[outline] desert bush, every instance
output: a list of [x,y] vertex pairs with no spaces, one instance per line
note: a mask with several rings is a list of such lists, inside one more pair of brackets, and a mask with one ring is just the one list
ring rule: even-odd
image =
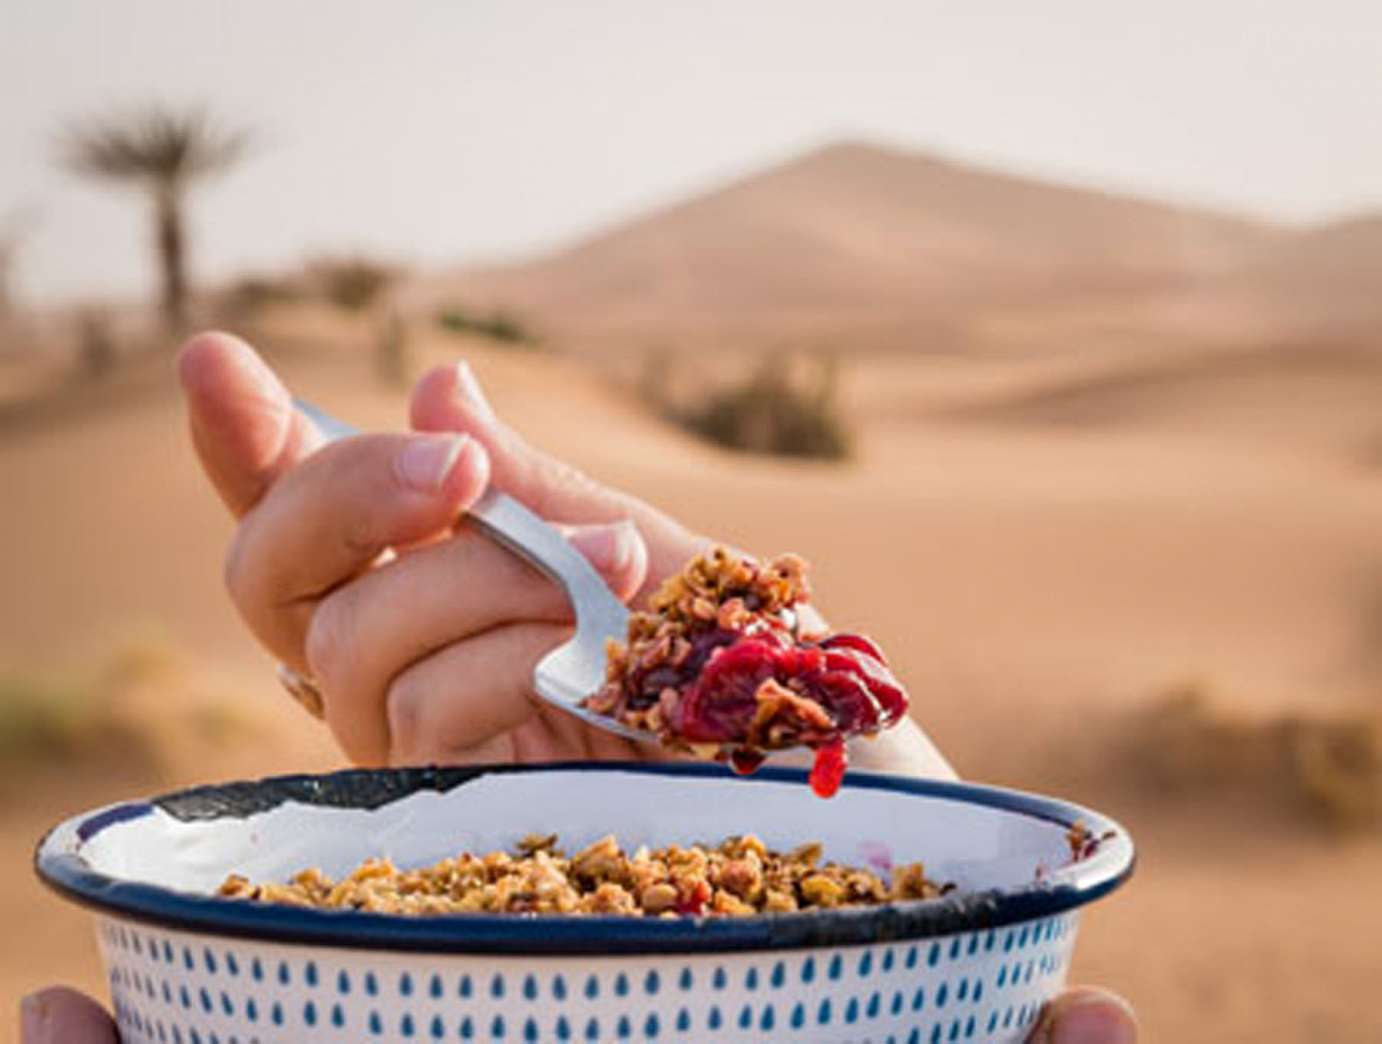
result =
[[406,325],[397,311],[391,309],[378,325],[375,335],[375,346],[374,350],[376,375],[381,382],[389,387],[406,388],[411,382],[412,367]]
[[1335,827],[1345,830],[1355,830],[1382,823],[1382,715],[1355,715],[1331,721],[1297,722],[1291,732],[1290,748],[1293,776],[1307,800]]
[[246,274],[233,281],[225,292],[225,305],[230,314],[243,317],[252,316],[275,304],[290,303],[304,297],[304,289],[299,279],[257,274]]
[[747,380],[710,390],[700,402],[674,410],[672,415],[684,428],[722,446],[739,451],[771,455],[836,460],[848,457],[851,441],[835,402],[838,367],[832,355],[818,361],[813,383],[795,377],[788,359],[774,356],[767,359]]
[[361,256],[317,259],[309,267],[309,275],[325,299],[346,311],[362,311],[370,307],[402,275],[398,266]]
[[1229,711],[1203,683],[1182,683],[1167,690],[1138,715],[1129,733],[1135,759],[1162,792],[1193,795],[1198,801],[1213,793],[1238,792],[1265,806],[1303,811],[1311,818],[1339,831],[1356,831],[1382,825],[1382,713],[1365,709],[1328,715],[1284,714],[1252,717]]
[[1282,739],[1263,723],[1251,721],[1225,711],[1204,683],[1191,681],[1173,685],[1152,702],[1138,718],[1134,731],[1141,761],[1160,787],[1173,791],[1199,791],[1209,787],[1276,774],[1282,754]]
[[443,329],[450,332],[473,334],[487,338],[501,344],[515,347],[534,348],[538,346],[538,339],[517,316],[503,310],[496,310],[486,313],[475,313],[458,306],[451,306],[441,311],[437,317],[437,323]]
[[254,722],[246,716],[236,698],[209,685],[159,632],[134,633],[107,655],[82,667],[55,673],[0,669],[0,799],[16,794],[26,778],[13,770],[80,769],[114,770],[158,780],[219,751],[263,739]]
[[97,757],[107,760],[127,759],[135,764],[145,761],[149,753],[141,737],[120,720],[90,683],[20,672],[0,673],[0,766],[17,767]]
[[22,759],[59,756],[68,752],[83,728],[80,710],[81,692],[74,687],[36,676],[17,673],[0,674],[0,764],[10,764]]
[[105,312],[96,308],[86,308],[80,314],[78,320],[78,355],[83,375],[90,378],[102,378],[112,370],[116,362],[117,348],[114,324]]

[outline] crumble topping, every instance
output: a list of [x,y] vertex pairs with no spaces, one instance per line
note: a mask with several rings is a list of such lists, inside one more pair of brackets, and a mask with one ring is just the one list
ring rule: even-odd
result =
[[728,760],[738,771],[753,771],[766,751],[805,745],[818,752],[811,783],[818,794],[829,796],[837,790],[846,765],[844,742],[851,735],[872,735],[900,720],[907,710],[907,695],[888,668],[881,650],[869,639],[853,634],[803,634],[798,608],[810,601],[805,560],[788,553],[766,563],[717,547],[692,559],[682,572],[667,579],[650,600],[648,610],[631,614],[626,642],[609,642],[605,685],[583,703],[588,709],[657,735],[666,745]]
[[349,909],[408,915],[467,913],[566,914],[645,916],[731,916],[877,905],[891,902],[935,898],[952,889],[928,879],[922,863],[896,866],[888,882],[871,870],[822,861],[822,845],[812,842],[783,853],[769,849],[754,835],[730,837],[715,847],[699,844],[624,851],[611,834],[568,856],[559,847],[556,835],[530,835],[513,852],[463,853],[425,868],[402,870],[386,859],[369,859],[338,882],[316,869],[304,869],[285,884],[255,884],[239,874],[229,876],[216,893],[222,897],[303,907]]

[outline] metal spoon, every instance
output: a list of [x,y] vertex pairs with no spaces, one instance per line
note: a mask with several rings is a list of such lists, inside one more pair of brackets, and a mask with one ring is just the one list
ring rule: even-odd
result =
[[[595,692],[605,681],[606,643],[608,639],[627,640],[628,609],[616,598],[585,557],[575,550],[554,527],[506,494],[490,488],[467,512],[480,530],[557,582],[566,592],[576,615],[576,632],[570,640],[547,654],[535,667],[533,685],[540,698],[595,727],[635,741],[657,744],[659,738],[651,732],[635,729],[581,706],[581,701]],[[359,430],[335,418],[305,400],[294,399],[297,409],[313,421],[328,442],[359,434]]]

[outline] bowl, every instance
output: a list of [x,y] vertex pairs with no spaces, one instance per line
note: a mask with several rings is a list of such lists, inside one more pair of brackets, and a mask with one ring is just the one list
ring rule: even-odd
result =
[[[1128,878],[1135,856],[1128,833],[1104,816],[1062,801],[985,786],[854,772],[830,801],[813,796],[801,771],[770,767],[744,778],[712,765],[579,764],[353,771],[202,787],[80,814],[56,826],[37,847],[36,870],[61,895],[92,908],[124,1044],[237,1044],[316,1041],[825,1041],[924,1042],[968,1040],[1021,1041],[1065,980],[1081,909]],[[340,876],[369,857],[386,855],[402,866],[429,864],[456,852],[507,849],[530,832],[557,832],[568,851],[613,832],[626,847],[707,841],[752,832],[774,849],[820,840],[827,858],[858,864],[925,861],[928,876],[960,886],[940,899],[849,909],[725,918],[475,914],[418,917],[267,905],[215,897],[212,892],[231,871],[259,880],[284,880],[307,865]],[[1078,821],[1104,840],[1073,862],[1066,833]]]

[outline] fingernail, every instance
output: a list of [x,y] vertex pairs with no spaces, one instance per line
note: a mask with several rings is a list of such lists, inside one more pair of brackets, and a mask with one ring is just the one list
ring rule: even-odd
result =
[[469,363],[463,360],[456,363],[457,390],[462,398],[486,419],[493,420],[497,418]]
[[600,573],[608,575],[617,574],[628,568],[637,551],[638,532],[631,521],[624,520],[617,523],[590,527],[576,531],[571,535],[570,540]]
[[1034,1038],[1050,1040],[1050,1044],[1136,1044],[1135,1024],[1130,1014],[1122,1007],[1121,1002],[1103,996],[1075,997],[1065,1004],[1057,1004],[1052,1012],[1049,1024],[1045,1029],[1047,1036]]
[[413,436],[395,458],[395,467],[400,478],[409,487],[419,492],[432,494],[441,490],[469,440],[467,436],[450,434]]
[[41,997],[36,994],[24,996],[21,1002],[21,1044],[50,1044],[51,1037],[47,1009]]

